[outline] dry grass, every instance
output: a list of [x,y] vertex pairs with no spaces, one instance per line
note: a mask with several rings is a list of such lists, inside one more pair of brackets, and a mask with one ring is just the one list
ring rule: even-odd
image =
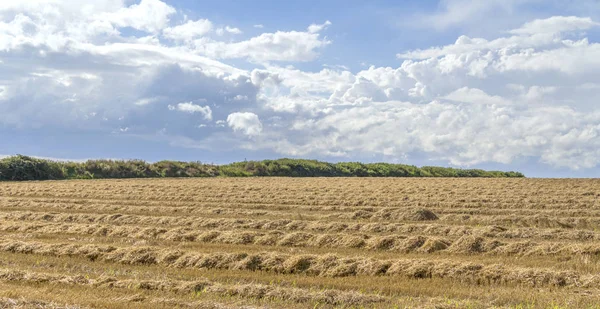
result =
[[27,308],[50,309],[83,309],[83,307],[75,305],[74,306],[68,305],[61,305],[51,302],[42,301],[36,300],[30,300],[23,298],[18,299],[6,298],[0,298],[0,308],[5,309],[3,308],[23,309]]
[[308,308],[336,307],[351,308],[600,308],[600,180],[492,179],[380,179],[270,178],[228,179],[160,179],[0,183],[0,308],[173,308]]

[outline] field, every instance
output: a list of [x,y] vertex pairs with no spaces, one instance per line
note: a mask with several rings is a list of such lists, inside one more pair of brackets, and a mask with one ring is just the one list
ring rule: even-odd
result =
[[0,182],[0,308],[239,308],[330,308],[600,308],[600,180],[389,178],[267,178],[80,180],[36,182]]

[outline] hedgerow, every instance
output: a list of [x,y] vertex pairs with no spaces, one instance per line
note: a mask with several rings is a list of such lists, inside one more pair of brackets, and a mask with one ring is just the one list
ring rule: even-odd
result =
[[487,171],[476,169],[462,169],[426,166],[420,168],[416,166],[400,164],[347,162],[331,163],[314,160],[294,159],[286,159],[236,162],[224,165],[207,164],[199,162],[162,161],[151,163],[140,160],[90,160],[83,162],[70,162],[46,160],[22,155],[0,159],[0,180],[17,181],[40,180],[81,179],[134,178],[193,177],[240,177],[263,176],[294,177],[525,177],[522,173],[517,172]]

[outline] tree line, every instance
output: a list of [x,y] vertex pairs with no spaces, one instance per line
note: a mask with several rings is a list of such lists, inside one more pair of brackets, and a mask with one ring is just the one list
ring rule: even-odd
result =
[[46,160],[22,155],[17,155],[0,159],[0,180],[11,181],[43,180],[83,179],[132,178],[196,177],[241,177],[264,176],[295,177],[525,177],[522,173],[517,172],[489,171],[478,169],[461,169],[444,167],[426,166],[420,167],[402,164],[346,162],[331,163],[314,160],[296,159],[286,159],[237,162],[223,165],[207,164],[199,162],[164,161],[151,163],[141,160],[90,160],[83,162],[73,162]]

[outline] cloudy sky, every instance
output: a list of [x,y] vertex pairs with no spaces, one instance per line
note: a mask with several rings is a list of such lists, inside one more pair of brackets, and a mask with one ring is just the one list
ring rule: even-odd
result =
[[255,159],[295,157],[337,161],[375,161],[523,171],[528,176],[583,177],[600,176],[600,2],[596,0],[518,0],[362,1],[232,1],[156,0],[23,0],[0,2],[0,155],[23,154],[63,159],[122,158],[196,160],[217,163]]

